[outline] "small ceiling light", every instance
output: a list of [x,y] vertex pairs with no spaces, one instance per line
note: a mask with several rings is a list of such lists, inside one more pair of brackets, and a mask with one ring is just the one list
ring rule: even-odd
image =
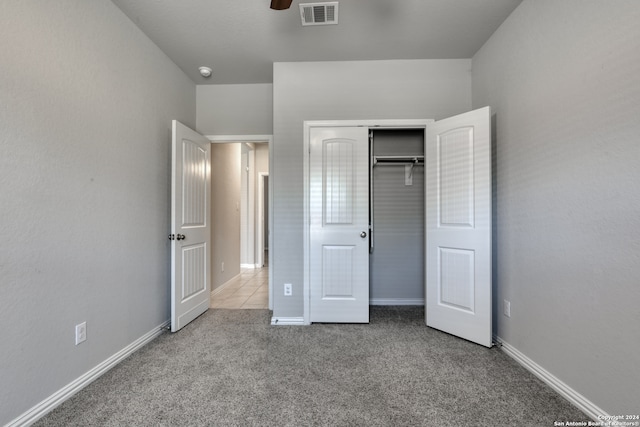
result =
[[209,78],[212,74],[212,68],[204,66],[200,66],[202,67],[199,67],[199,71],[203,78]]

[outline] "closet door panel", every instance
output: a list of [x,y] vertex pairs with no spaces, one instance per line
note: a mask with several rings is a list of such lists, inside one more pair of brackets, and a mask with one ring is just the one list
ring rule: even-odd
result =
[[491,265],[491,164],[490,109],[487,107],[439,121],[428,127],[425,156],[426,178],[426,324],[430,326],[488,347],[492,346]]
[[367,323],[369,319],[369,250],[368,227],[369,208],[368,177],[368,134],[366,128],[310,128],[310,322]]

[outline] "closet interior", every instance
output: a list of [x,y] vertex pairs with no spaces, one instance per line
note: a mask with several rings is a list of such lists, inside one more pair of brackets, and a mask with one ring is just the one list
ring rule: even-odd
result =
[[370,264],[370,305],[423,305],[425,296],[425,206],[424,129],[372,129],[370,133]]

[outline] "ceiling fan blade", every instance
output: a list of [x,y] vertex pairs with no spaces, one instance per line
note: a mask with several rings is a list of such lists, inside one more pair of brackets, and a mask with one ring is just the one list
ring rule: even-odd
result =
[[271,0],[271,3],[270,8],[276,10],[282,10],[287,9],[291,6],[292,0]]

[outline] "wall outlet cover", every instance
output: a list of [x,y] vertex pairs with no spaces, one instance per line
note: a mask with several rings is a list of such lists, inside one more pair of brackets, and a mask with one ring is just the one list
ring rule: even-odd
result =
[[504,302],[503,306],[504,314],[506,317],[510,317],[511,316],[510,301],[506,300],[502,301]]
[[75,345],[78,345],[86,340],[86,322],[81,323],[75,326]]

